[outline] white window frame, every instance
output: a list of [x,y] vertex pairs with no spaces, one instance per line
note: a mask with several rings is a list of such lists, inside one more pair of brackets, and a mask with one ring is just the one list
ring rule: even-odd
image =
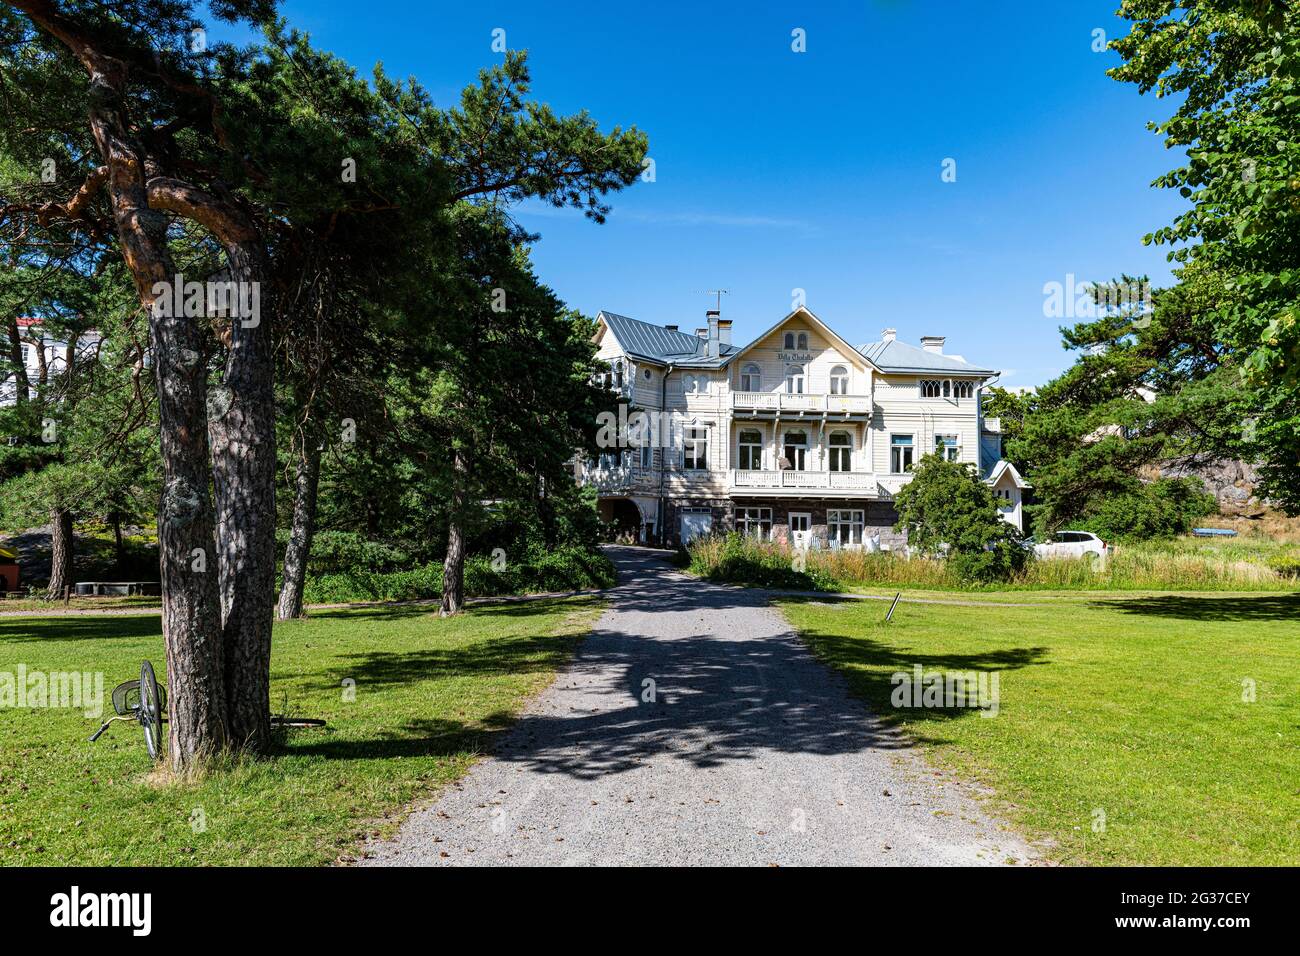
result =
[[[737,437],[737,467],[742,470],[762,470],[764,440],[762,431],[758,429],[744,428],[739,431]],[[746,449],[756,450],[756,457],[751,453],[750,462],[751,468],[746,468],[744,463]],[[747,432],[758,436],[757,442],[746,442],[743,437]]]
[[935,434],[935,451],[948,461],[953,462],[960,462],[961,454],[960,436],[955,434]]
[[936,379],[918,379],[919,394],[922,399],[935,398],[940,398],[942,390],[942,380]]
[[862,545],[865,526],[865,513],[863,509],[829,509],[827,515],[828,537],[831,547],[842,547],[846,545]]
[[[682,464],[684,471],[708,471],[708,435],[709,429],[707,425],[687,425],[683,431]],[[692,460],[694,464],[687,463]]]
[[[789,460],[793,471],[807,471],[807,457],[810,445],[809,431],[805,428],[793,428],[787,430],[782,434],[781,449],[782,454]],[[788,439],[790,435],[796,433],[804,436],[803,445],[791,445]],[[803,453],[802,457],[791,457],[786,453],[788,448],[802,449]]]
[[[837,430],[831,432],[827,437],[827,466],[829,471],[838,472],[848,472],[852,470],[854,443],[852,434],[844,430]],[[848,441],[843,444],[835,444],[834,439],[838,436],[842,436]],[[837,464],[843,466],[837,468]]]
[[969,399],[974,397],[975,389],[975,385],[973,381],[966,379],[958,379],[953,381],[953,397],[956,399]]
[[847,367],[842,365],[834,365],[830,371],[830,394],[835,395],[848,395],[849,371]]
[[749,392],[758,392],[762,390],[761,380],[762,380],[760,365],[751,362],[742,369],[740,377],[740,391]]
[[[890,433],[890,473],[897,475],[910,473],[915,464],[915,435],[910,433]],[[908,459],[906,467],[900,467],[904,450]],[[908,438],[908,444],[896,444],[896,439]]]
[[639,467],[645,470],[653,469],[653,446],[647,441],[639,447]]
[[772,507],[736,507],[735,527],[737,531],[746,536],[755,536],[762,540],[770,540],[773,514]]
[[[785,394],[800,395],[805,394],[806,386],[806,367],[801,363],[792,363],[786,367],[784,383]],[[797,381],[798,388],[796,392],[793,387]]]

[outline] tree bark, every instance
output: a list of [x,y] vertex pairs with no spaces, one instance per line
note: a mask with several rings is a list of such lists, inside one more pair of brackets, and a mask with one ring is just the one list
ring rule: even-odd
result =
[[63,597],[65,588],[71,585],[73,566],[73,523],[71,510],[55,507],[50,512],[52,529],[51,546],[51,572],[47,590],[47,597],[51,599]]
[[126,573],[125,550],[121,526],[121,513],[113,512],[110,517],[114,535],[114,542],[116,575],[120,578],[125,578]]
[[30,384],[22,352],[22,340],[17,321],[18,316],[6,316],[6,327],[9,351],[9,357],[14,367],[15,387],[16,402],[22,405],[30,400]]
[[457,447],[453,453],[452,489],[447,550],[444,562],[442,597],[440,616],[445,617],[457,614],[462,610],[464,599],[463,579],[465,555],[465,546],[462,524],[466,499],[466,482],[467,464],[464,451]]
[[[223,379],[211,407],[209,426],[213,448],[213,480],[216,508],[229,729],[236,744],[254,753],[266,752],[270,744],[270,697],[269,680],[275,568],[275,479],[276,457],[271,327],[261,316],[255,326],[236,316],[230,323],[231,336]],[[255,242],[245,241],[228,246],[231,279],[237,283],[257,283],[262,298],[269,295],[265,258]]]
[[123,257],[149,314],[157,382],[163,485],[158,514],[163,633],[166,651],[169,710],[169,753],[173,767],[182,772],[204,756],[225,748],[228,742],[220,618],[220,600],[212,561],[214,545],[206,427],[206,365],[201,335],[194,321],[152,307],[163,289],[175,280],[175,270],[166,247],[167,217],[151,208],[144,176],[146,155],[131,135],[125,100],[129,77],[124,62],[97,50],[92,37],[47,0],[10,0],[76,55],[89,74],[89,123],[107,170],[106,183]]
[[278,606],[278,619],[287,620],[303,616],[303,596],[306,570],[315,529],[321,449],[315,434],[307,433],[303,439],[296,472],[293,517],[283,565],[283,579]]

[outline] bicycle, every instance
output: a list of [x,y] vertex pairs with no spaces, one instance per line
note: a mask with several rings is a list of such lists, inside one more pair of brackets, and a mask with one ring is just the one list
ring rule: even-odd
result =
[[[145,659],[141,664],[140,678],[120,684],[112,690],[111,699],[116,716],[108,718],[88,740],[93,743],[115,722],[134,720],[141,725],[148,754],[153,761],[161,759],[165,751],[166,739],[163,734],[163,724],[168,722],[164,714],[166,710],[166,690],[157,680],[151,662]],[[270,718],[272,727],[322,728],[327,725],[324,719],[290,717],[283,714],[272,714]]]

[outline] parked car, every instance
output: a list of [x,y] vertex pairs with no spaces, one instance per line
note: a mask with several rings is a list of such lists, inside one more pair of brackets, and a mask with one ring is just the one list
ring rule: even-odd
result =
[[1086,557],[1090,554],[1102,559],[1106,554],[1106,543],[1092,532],[1064,530],[1056,533],[1051,541],[1033,544],[1034,555],[1041,559],[1070,558]]

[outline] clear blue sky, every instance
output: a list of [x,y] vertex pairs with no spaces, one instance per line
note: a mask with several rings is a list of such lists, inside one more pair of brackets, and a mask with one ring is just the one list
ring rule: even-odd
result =
[[[741,341],[768,327],[790,309],[792,288],[803,288],[813,311],[856,344],[893,325],[905,341],[943,333],[949,351],[1004,371],[1006,385],[1039,385],[1072,361],[1060,346],[1059,321],[1043,316],[1043,283],[1148,273],[1158,287],[1170,278],[1163,248],[1142,246],[1141,236],[1171,219],[1183,201],[1148,184],[1178,160],[1144,125],[1170,108],[1104,76],[1119,57],[1091,51],[1094,29],[1126,33],[1114,0],[1044,0],[1034,3],[861,0],[855,3],[425,3],[402,0],[291,0],[282,8],[292,23],[366,74],[379,59],[393,75],[414,75],[444,104],[501,54],[491,52],[492,30],[503,28],[509,48],[529,50],[536,97],[565,112],[586,108],[604,126],[635,124],[648,134],[657,177],[614,197],[614,214],[603,227],[568,212],[524,210],[518,220],[542,236],[534,254],[539,273],[570,305],[592,314],[601,309],[690,329],[701,322],[711,287],[731,290],[722,305]],[[806,30],[807,53],[791,51],[794,28]],[[956,160],[956,182],[941,181],[942,162]]]

